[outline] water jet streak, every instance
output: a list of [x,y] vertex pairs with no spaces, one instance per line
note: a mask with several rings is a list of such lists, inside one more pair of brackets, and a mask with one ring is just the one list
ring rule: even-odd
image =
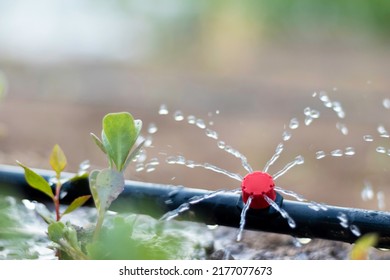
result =
[[270,198],[268,196],[264,195],[264,199],[266,200],[268,204],[281,214],[282,217],[286,219],[290,228],[294,228],[296,227],[296,223],[295,222],[291,217],[284,209],[280,208],[278,204]]
[[276,149],[275,148],[275,152],[269,161],[268,161],[263,169],[263,172],[266,173],[271,165],[278,159],[284,148],[284,147],[283,143],[279,143]]
[[278,177],[279,177],[283,175],[289,170],[293,167],[297,165],[303,164],[304,162],[304,158],[301,156],[297,156],[294,161],[293,161],[289,163],[282,169],[276,173],[272,176],[275,181]]
[[246,221],[246,214],[250,207],[250,205],[252,201],[253,197],[251,195],[248,199],[241,212],[240,218],[240,222],[239,229],[237,236],[236,241],[239,242],[241,241],[245,225]]

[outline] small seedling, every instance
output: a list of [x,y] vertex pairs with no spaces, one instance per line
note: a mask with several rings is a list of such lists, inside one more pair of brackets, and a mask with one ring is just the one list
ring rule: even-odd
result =
[[129,164],[138,153],[143,146],[143,142],[133,149],[142,127],[142,122],[139,120],[134,120],[130,113],[123,112],[119,113],[112,113],[108,114],[103,118],[102,127],[101,140],[95,134],[90,133],[98,147],[108,156],[109,169],[97,170],[92,171],[89,178],[91,192],[98,212],[98,218],[93,240],[96,240],[100,232],[104,219],[105,214],[111,204],[119,195],[123,191],[125,183],[123,172]]
[[56,184],[54,193],[51,186],[47,180],[40,175],[35,172],[31,169],[18,161],[17,160],[17,164],[23,168],[25,172],[25,178],[28,184],[33,188],[38,190],[51,198],[53,202],[55,209],[55,220],[59,221],[63,216],[72,212],[84,204],[90,197],[90,195],[81,196],[75,199],[66,209],[63,213],[60,213],[60,194],[62,185],[61,178],[61,173],[65,168],[67,164],[67,160],[65,155],[60,146],[56,144],[53,149],[50,156],[50,164],[52,168],[55,172]]

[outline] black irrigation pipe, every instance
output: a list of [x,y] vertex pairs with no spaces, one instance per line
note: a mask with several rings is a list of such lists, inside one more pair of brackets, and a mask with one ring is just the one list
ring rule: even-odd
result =
[[[245,229],[278,233],[291,235],[300,238],[317,238],[354,243],[358,238],[349,227],[344,228],[340,223],[340,214],[345,214],[348,220],[348,225],[355,225],[362,235],[369,233],[376,233],[380,236],[377,247],[390,249],[390,213],[378,211],[328,206],[326,211],[322,210],[316,211],[309,208],[310,204],[306,203],[286,200],[279,195],[276,201],[282,209],[286,211],[296,223],[296,228],[291,228],[283,217],[273,209],[257,210],[250,209],[247,214]],[[166,213],[175,209],[195,196],[203,196],[211,192],[206,190],[132,181],[126,181],[125,189],[118,199],[113,203],[111,209],[115,211],[129,211],[141,214],[146,214],[159,219]],[[238,228],[243,205],[241,195],[232,193],[221,193],[190,206],[190,210],[180,214],[178,219],[200,222],[211,225],[220,225]],[[0,165],[0,193],[5,194],[11,194],[23,198],[40,201],[47,201],[46,197],[26,184],[22,167]],[[67,193],[62,199],[62,203],[68,203],[80,195],[90,194],[87,177],[65,183],[62,190]],[[54,173],[46,170],[35,170],[47,179],[52,177]],[[72,177],[75,175],[67,172],[66,177]]]

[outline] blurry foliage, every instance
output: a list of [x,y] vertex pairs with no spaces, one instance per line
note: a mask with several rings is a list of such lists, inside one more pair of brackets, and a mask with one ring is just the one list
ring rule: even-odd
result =
[[[144,1],[134,0],[123,0],[117,2],[116,10],[127,14],[127,16],[140,15],[148,18],[160,29],[167,29],[171,32],[163,32],[164,36],[175,36],[179,34],[193,38],[197,38],[197,30],[208,27],[211,20],[225,13],[241,13],[241,19],[250,23],[252,28],[257,29],[263,34],[285,36],[293,35],[290,31],[294,30],[299,32],[325,30],[336,32],[344,31],[349,32],[363,32],[377,35],[382,38],[388,39],[388,31],[390,24],[390,2],[385,0],[375,0],[371,1],[361,0],[343,0],[335,1],[319,0],[315,1],[307,0],[288,1],[282,0],[246,0],[242,1],[226,0],[207,1],[209,0],[189,1],[168,0],[157,3],[149,4]],[[230,32],[227,29],[219,32]],[[179,20],[181,24],[177,24]]]
[[242,2],[247,4],[248,12],[258,18],[265,22],[270,30],[285,31],[282,34],[288,35],[289,30],[294,29],[317,32],[325,29],[334,32],[344,31],[349,32],[362,32],[373,33],[387,38],[390,21],[390,2],[382,0],[367,1],[363,0],[350,0],[328,1],[324,0],[312,1],[308,0],[290,1],[284,1],[280,0],[272,1],[267,1],[263,0],[259,1],[252,0]]
[[14,198],[9,196],[6,196],[0,193],[0,260],[5,259],[35,259],[39,258],[39,246],[43,247],[48,245],[48,240],[41,234],[35,231],[35,227],[30,224],[34,221],[33,217],[34,215],[30,212]]
[[369,259],[369,252],[371,248],[375,246],[378,242],[379,237],[377,234],[373,233],[369,233],[364,235],[357,240],[349,254],[349,259],[354,260],[365,260]]
[[0,100],[6,95],[7,91],[7,81],[5,76],[0,70]]

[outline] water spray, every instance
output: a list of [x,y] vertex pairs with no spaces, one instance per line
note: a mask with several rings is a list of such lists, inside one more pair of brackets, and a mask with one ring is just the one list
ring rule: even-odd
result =
[[[177,219],[199,222],[211,225],[218,225],[239,228],[242,210],[250,196],[250,207],[246,214],[245,229],[250,230],[270,232],[290,235],[299,238],[324,239],[354,243],[362,235],[369,233],[376,233],[380,236],[377,247],[390,249],[390,213],[386,212],[333,206],[327,206],[325,210],[313,210],[310,203],[286,200],[275,190],[272,177],[266,173],[257,171],[249,174],[242,181],[242,192],[231,192],[215,191],[141,182],[126,180],[125,189],[118,199],[112,204],[111,211],[128,211],[141,214],[146,214],[158,219],[168,212],[174,211],[184,204],[188,204],[189,209],[178,215]],[[2,194],[11,194],[20,198],[26,198],[32,200],[47,201],[45,195],[28,186],[22,169],[14,166],[0,165],[0,190]],[[62,199],[62,203],[69,203],[79,196],[90,193],[87,177],[82,177],[76,180],[70,180],[62,186],[66,194]],[[51,171],[43,170],[34,170],[48,180],[54,175]],[[280,213],[287,213],[294,221],[296,226],[290,226],[289,221]],[[208,197],[192,204],[188,203],[195,197]],[[63,173],[64,178],[72,178],[75,174],[69,173]],[[281,212],[268,205],[271,204],[280,208]],[[360,234],[355,233],[357,227]],[[341,222],[341,217],[345,218]]]

